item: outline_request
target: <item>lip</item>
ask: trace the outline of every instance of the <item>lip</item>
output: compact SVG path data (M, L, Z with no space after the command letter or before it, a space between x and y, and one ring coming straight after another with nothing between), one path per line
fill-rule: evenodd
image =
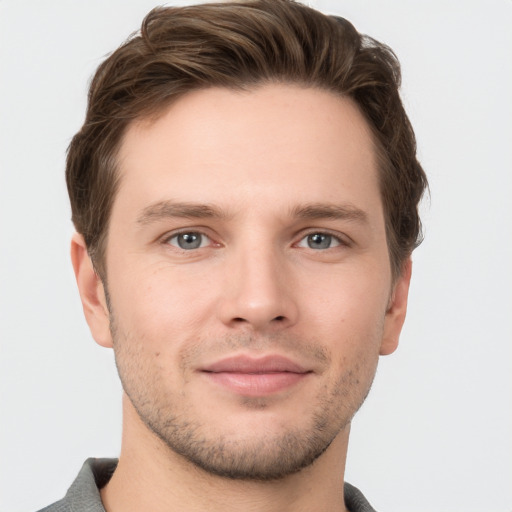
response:
M208 365L201 369L202 371L216 373L224 372L245 373L275 373L279 372L306 373L310 371L299 364L283 356L277 355L269 355L257 357L253 357L245 355L238 355L225 358Z
M269 355L261 357L253 357L241 355L223 359L201 368L201 372L209 381L221 386L235 393L247 396L266 396L286 390L304 380L312 371L285 357L277 355Z

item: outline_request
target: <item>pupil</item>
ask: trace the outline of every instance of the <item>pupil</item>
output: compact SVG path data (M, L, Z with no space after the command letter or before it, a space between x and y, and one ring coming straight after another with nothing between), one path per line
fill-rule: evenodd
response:
M178 245L183 249L193 249L198 248L201 244L201 236L196 233L184 233L178 236Z
M313 234L308 237L308 244L310 248L317 249L325 249L330 247L331 241L332 236L316 233L318 234Z

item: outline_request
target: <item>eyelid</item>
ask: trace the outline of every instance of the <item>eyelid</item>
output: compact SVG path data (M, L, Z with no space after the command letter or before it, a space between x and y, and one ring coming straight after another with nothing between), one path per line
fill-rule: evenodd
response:
M302 231L296 236L297 241L293 244L296 245L310 235L317 234L326 235L331 237L337 241L341 247L349 247L353 245L353 241L348 235L339 232L321 228L311 228ZM335 247L331 248L334 249Z
M292 245L296 246L305 238L313 234L318 234L330 236L338 242L340 246L350 247L355 242L347 235L338 231L322 228L310 228L305 230L302 230L294 237L296 241ZM218 247L222 245L221 243L216 241L214 237L209 233L209 229L202 227L184 227L166 233L159 238L160 243L170 245L169 241L173 238L186 233L197 233L207 238L210 242L209 246L214 246ZM184 250L174 245L171 246L179 250Z
M210 246L220 246L221 244L215 241L211 234L207 233L208 230L205 228L191 227L184 227L186 228L181 228L168 232L159 238L160 243L164 245L170 245L174 248L178 250L187 251L179 247L169 243L171 239L183 234L192 233L200 235L208 239L210 242L207 246L199 248L204 248Z

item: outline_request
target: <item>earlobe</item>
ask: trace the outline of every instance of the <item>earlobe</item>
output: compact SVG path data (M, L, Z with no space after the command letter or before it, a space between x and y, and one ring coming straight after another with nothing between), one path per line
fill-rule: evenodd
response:
M85 317L93 337L98 344L105 347L112 348L112 339L110 329L110 321L103 283L94 268L82 235L75 233L72 238L71 245L71 259L82 304Z
M388 355L395 351L398 345L400 335L406 316L408 296L412 270L412 262L410 257L405 263L401 274L396 281L384 322L384 328L383 337L380 350L380 355Z

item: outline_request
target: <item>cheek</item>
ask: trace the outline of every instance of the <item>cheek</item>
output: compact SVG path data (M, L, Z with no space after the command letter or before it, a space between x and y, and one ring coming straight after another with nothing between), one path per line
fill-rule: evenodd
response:
M145 345L151 344L165 351L167 346L177 342L186 335L193 338L197 336L199 329L213 314L212 309L215 302L211 287L199 275L187 275L183 272L177 272L165 267L160 267L146 270L138 274L132 271L130 280L118 275L112 281L111 297L113 310L118 324L133 342L143 341Z
M303 309L308 311L312 319L316 319L319 325L334 330L338 329L341 336L348 337L359 335L366 336L382 325L387 307L390 286L387 280L380 276L387 275L377 273L373 275L369 272L343 271L332 273L321 279L317 277L303 289Z
M325 293L308 299L310 325L315 325L314 334L324 344L331 354L332 360L332 371L330 380L335 389L352 389L354 393L353 399L357 401L364 398L374 377L383 336L383 329L388 296L387 283L377 277L369 279L354 272L350 275L336 276L325 282Z

